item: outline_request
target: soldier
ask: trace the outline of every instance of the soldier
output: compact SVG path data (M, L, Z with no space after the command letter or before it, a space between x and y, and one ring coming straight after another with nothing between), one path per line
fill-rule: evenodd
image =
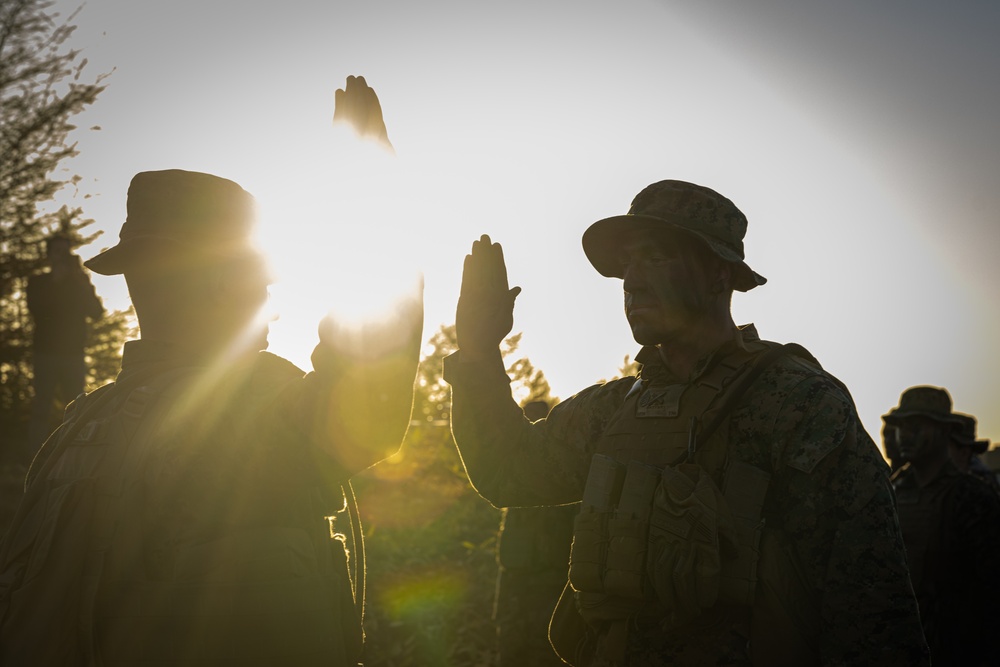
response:
M343 509L349 477L397 451L409 421L422 325L422 303L418 294L401 304L392 321L355 331L324 320L309 374L267 351L267 319L260 317L270 280L261 256L251 243L256 204L237 183L209 174L169 170L138 173L131 182L119 243L85 263L93 272L124 275L139 322L142 338L126 344L117 382L75 401L58 433L46 443L31 470L28 495L0 551L0 664L118 665L357 665L362 647L360 600L354 598L344 544L327 519Z
M575 504L556 507L516 507L504 509L499 533L497 554L498 570L495 609L501 667L530 667L557 666L563 663L553 651L548 640L549 619L566 581L573 522L579 507ZM545 418L550 407L547 401L531 401L522 408L527 419L535 421Z
M545 421L529 423L513 400L497 345L512 328L514 301L521 288L509 288L502 248L483 235L467 257L456 317L458 352L445 359L445 377L453 388L453 434L472 484L495 506L552 505L583 501L576 521L567 588L559 608L576 605L588 627L575 627L556 609L549 635L562 657L575 665L691 665L926 664L926 650L909 581L885 461L861 424L847 390L802 348L761 341L752 325L736 327L729 312L732 290L746 291L766 282L744 262L745 217L730 200L703 186L671 180L651 184L634 199L629 213L594 222L583 235L584 253L602 275L623 279L626 318L639 345L639 375L592 386L554 407Z
M977 421L973 416L959 413L955 413L955 417L959 420L958 428L954 430L948 449L952 461L961 472L971 474L985 483L996 493L1000 496L1000 484L995 473L984 463L980 456L986 453L989 448L989 440L978 440L976 435Z
M898 406L882 417L885 423L894 429L900 453L906 463L893 477L899 520L903 535L912 582L919 602L921 618L934 665L995 665L997 659L991 634L1000 622L1000 577L995 569L1000 560L1000 500L980 481L960 471L950 458L949 447L956 433L966 429L967 416L952 413L951 397L944 388L917 385L902 392Z
M30 417L28 440L32 452L37 448L53 426L53 400L57 398L62 408L84 390L86 371L85 350L88 334L88 323L98 320L103 314L103 306L78 256L72 252L72 241L67 235L55 234L45 242L45 256L49 271L30 277L26 292L27 304L34 326L32 345L34 398Z

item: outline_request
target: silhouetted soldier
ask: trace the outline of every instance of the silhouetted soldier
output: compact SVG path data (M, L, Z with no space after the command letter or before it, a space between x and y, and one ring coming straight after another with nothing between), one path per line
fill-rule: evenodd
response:
M732 290L746 291L766 282L744 262L743 241L747 220L732 202L711 189L680 181L661 181L638 193L628 214L597 221L582 235L586 256L603 276L623 278L626 318L641 349L639 375L592 386L554 407L545 421L528 422L513 399L498 347L513 325L513 302L520 288L509 289L502 248L483 235L467 256L456 318L458 352L445 359L445 377L453 389L453 434L474 487L497 507L583 503L575 522L569 581L559 607L576 605L590 628L562 627L558 608L549 634L563 657L578 665L696 665L923 664L926 653L893 505L887 465L862 425L847 390L802 348L761 341L752 325L736 327L729 312Z
M979 458L989 449L989 440L977 440L977 421L975 417L968 414L954 413L959 422L957 427L954 431L949 445L949 454L953 463L962 472L970 474L984 482L1000 496L1000 484L995 473Z
M1000 500L985 484L957 468L950 457L949 448L955 434L963 429L966 417L952 414L950 394L940 387L917 386L903 391L897 406L882 418L894 430L901 456L907 464L893 475L899 520L905 542L912 582L919 602L921 618L934 665L995 665L998 658L992 633L1000 624L1000 571Z
M128 191L128 215L117 244L86 263L99 274L124 274L140 325L141 339L126 344L118 381L75 402L58 434L47 442L30 473L28 496L0 553L0 663L14 665L297 665L357 665L362 643L361 617L355 606L345 550L326 518L344 509L347 479L398 450L409 420L422 325L422 304L418 295L399 306L391 321L354 331L324 320L309 374L267 351L267 319L262 317L269 280L262 257L251 243L256 203L237 183L208 174L170 170L136 174Z
M50 271L30 277L26 293L28 309L33 319L34 329L32 344L34 397L28 431L28 446L33 451L51 430L54 404L56 398L63 407L84 390L86 371L85 350L88 334L88 321L95 321L103 315L103 307L88 276L82 267L80 258L72 252L72 241L66 236L56 233L45 242L45 257Z
M565 585L574 518L579 508L578 504L556 507L515 507L504 509L498 540L497 558L499 566L495 612L497 624L501 667L531 667L563 664L551 647L548 637L548 628L551 614ZM532 422L545 418L550 405L545 401L531 401L523 407L524 415Z

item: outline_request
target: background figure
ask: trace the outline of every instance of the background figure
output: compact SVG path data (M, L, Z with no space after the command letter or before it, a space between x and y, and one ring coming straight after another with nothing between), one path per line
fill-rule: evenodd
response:
M504 510L498 537L497 561L499 566L494 614L497 626L501 667L538 667L564 664L555 653L548 639L548 627L552 612L566 583L566 575L572 538L573 520L579 509L579 503L553 507L513 507ZM525 417L533 423L548 415L549 405L546 401L531 401L523 407Z
M985 454L989 448L989 440L976 440L977 421L975 417L966 414L954 413L959 422L958 427L954 430L949 446L949 454L953 462L960 471L972 475L985 483L1000 497L1000 484L995 473L982 461L981 455Z
M992 633L1000 626L1000 575L996 569L1000 559L1000 500L984 483L956 468L949 451L955 435L967 433L968 416L952 414L951 397L944 388L917 385L902 392L898 406L882 417L895 434L904 466L893 475L898 512L912 584L919 603L920 616L934 665L994 665L998 660Z
M83 391L86 373L84 351L88 333L88 320L95 320L103 315L103 306L78 256L72 253L72 243L68 237L56 234L47 240L45 250L49 271L30 277L27 289L27 304L34 323L33 348L33 381L34 395L28 433L28 445L33 451L51 431L54 402L55 398L64 406Z

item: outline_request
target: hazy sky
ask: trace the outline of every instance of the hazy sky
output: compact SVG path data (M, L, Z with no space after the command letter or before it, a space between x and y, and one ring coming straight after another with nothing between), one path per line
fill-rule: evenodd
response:
M1000 230L1000 45L1000 5L990 2L940 3L921 0L872 2L587 0L367 2L289 0L279 3L191 0L92 0L80 12L74 42L90 60L90 73L113 71L98 102L80 119L79 148L72 170L84 177L78 202L106 233L84 256L113 243L124 217L127 183L137 171L172 168L208 171L234 179L259 197L265 216L262 236L282 279L273 293L281 318L273 328L272 349L306 366L319 314L358 295L404 289L411 269L425 273L428 335L453 317L463 256L481 232L504 244L512 283L524 287L515 312L515 331L524 331L522 348L563 398L616 371L625 355L636 351L622 313L620 281L602 278L589 266L579 243L584 228L598 218L625 211L635 193L653 181L674 177L707 185L731 198L748 216L747 261L770 282L733 300L737 322L755 322L765 339L801 342L851 388L867 429L878 441L881 418L908 385L931 384L948 387L958 409L980 417L980 437L1000 438L1000 355L997 351ZM351 152L332 132L333 92L351 74L364 75L380 96L397 158ZM95 281L108 306L125 306L124 282L98 277Z

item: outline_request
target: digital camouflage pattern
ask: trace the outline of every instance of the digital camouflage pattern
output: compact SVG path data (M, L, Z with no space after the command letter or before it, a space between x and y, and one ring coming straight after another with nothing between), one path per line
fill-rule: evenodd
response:
M744 238L748 223L745 216L732 201L715 191L704 186L677 180L664 180L647 186L635 197L627 214L603 219L594 223L585 231L582 242L588 258L597 270L606 277L623 277L618 254L618 247L626 229L674 229L693 234L702 240L721 258L736 265L734 275L734 289L746 291L765 283L766 279L752 271L744 262Z
M719 430L728 432L729 460L741 461L773 474L764 509L768 530L780 534L811 593L802 603L804 620L812 615L820 633L819 655L823 664L926 665L926 648L909 579L886 464L860 422L852 401L841 383L815 365L795 357L784 357L762 374ZM453 387L453 431L469 476L477 490L496 506L563 504L581 499L595 445L635 382L631 377L591 386L555 407L544 422L530 424L513 400L499 354L492 364L463 363L458 352L445 360L445 377ZM731 665L750 664L744 613L715 607L690 626L666 634L654 623L636 623L629 637L629 665L696 664ZM642 364L639 376L651 386L693 382L718 358L758 337L752 325L742 328L738 337L701 361L691 378L671 378L653 350L645 348L636 359Z

